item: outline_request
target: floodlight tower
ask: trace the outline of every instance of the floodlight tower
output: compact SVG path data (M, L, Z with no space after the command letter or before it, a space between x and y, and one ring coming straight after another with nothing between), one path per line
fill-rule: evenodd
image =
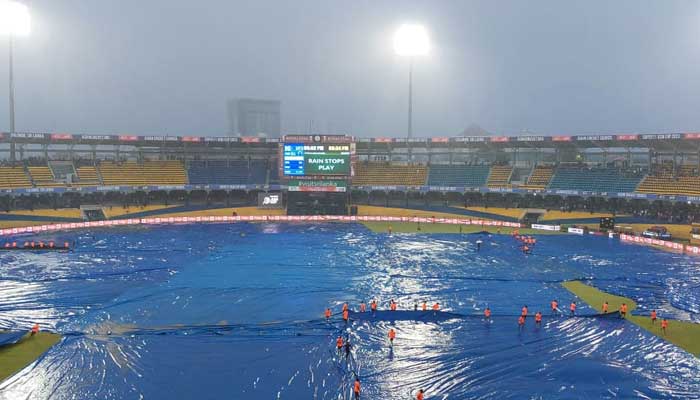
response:
M27 6L16 1L6 0L0 0L0 33L9 36L9 103L10 125L10 133L15 133L15 117L14 94L14 64L13 60L14 44L14 38L28 35L31 28L31 20Z
M394 50L397 55L404 57L408 57L409 65L408 94L408 126L407 137L408 141L407 145L409 153L409 162L412 158L411 153L410 141L412 137L412 89L413 61L415 57L424 56L428 54L430 46L427 31L422 25L414 24L403 24L397 30L394 35Z

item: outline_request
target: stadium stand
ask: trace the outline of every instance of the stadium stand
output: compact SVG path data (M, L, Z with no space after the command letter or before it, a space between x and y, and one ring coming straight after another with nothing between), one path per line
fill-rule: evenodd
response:
M24 188L33 187L29 177L26 173L23 167L0 167L0 187L12 189L13 188Z
M172 161L146 161L139 163L132 161L128 161L121 163L107 161L103 162L99 165L99 172L105 185L109 186L116 185L130 185L135 186L158 185L182 185L187 183L187 176L183 164L179 161L174 160Z
M62 182L66 182L69 176L75 177L76 172L73 165L72 161L51 161L47 164L51 170L54 180Z
M487 187L510 187L510 179L513 171L513 167L508 165L498 165L491 168L487 183Z
M32 183L37 187L55 187L64 185L64 183L55 181L53 174L51 170L48 166L30 166L26 168L29 173Z
M545 189L549 184L551 180L554 173L554 168L549 166L536 166L533 170L525 185L520 186L524 189L539 190Z
M618 169L610 168L591 168L575 166L562 166L557 168L553 177L549 185L549 189L577 190L597 192L633 192L641 180L642 176L622 173Z
M489 174L489 166L483 165L431 165L428 176L428 185L437 186L479 187L484 186L488 180Z
M393 165L385 163L368 162L370 163L358 163L356 167L356 174L353 180L353 185L395 185L418 186L425 185L428 173L427 167L418 165Z
M700 196L700 178L697 167L692 165L682 165L677 168L678 176L673 177L673 168L667 164L656 167L654 174L648 176L641 182L637 188L637 192L662 195L681 195Z
M78 181L73 183L73 185L80 186L96 186L101 184L99 177L98 172L95 166L79 166L77 170Z
M190 163L188 170L189 182L192 184L265 184L267 180L268 163L267 160L233 160L231 161L224 161L194 162Z

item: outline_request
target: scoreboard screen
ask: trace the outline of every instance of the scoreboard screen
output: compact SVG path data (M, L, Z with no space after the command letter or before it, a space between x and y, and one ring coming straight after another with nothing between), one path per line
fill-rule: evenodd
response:
M284 143L282 152L283 172L284 176L315 176L324 175L349 176L351 172L351 148L350 144L311 143Z

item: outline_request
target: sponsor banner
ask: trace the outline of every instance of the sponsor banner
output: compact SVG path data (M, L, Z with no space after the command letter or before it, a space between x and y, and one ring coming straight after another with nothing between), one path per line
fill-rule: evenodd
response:
M623 135L617 135L615 136L617 141L635 141L639 139L639 135L633 134L627 134Z
M71 140L73 139L73 135L68 133L56 133L50 135L51 140Z
M582 235L584 234L584 230L580 228L569 227L568 229L568 233L576 234L578 235Z
M258 193L258 209L280 209L284 208L282 197L282 193L278 192L261 193Z
M19 227L0 230L0 235L7 236L44 231L71 230L85 228L123 226L121 225L146 225L179 224L211 222L216 223L231 222L266 222L271 221L280 222L399 222L453 224L491 226L503 226L521 228L521 223L484 220L475 220L455 218L405 217L385 216L346 216L330 215L296 216L276 215L272 216L260 215L258 216L208 216L186 217L159 217L135 219L127 219L65 223L26 227Z
M510 138L506 136L496 136L494 137L490 137L489 140L491 142L509 142Z
M537 224L533 224L531 225L532 229L540 230L555 231L559 231L561 230L561 226L557 225L551 225Z
M571 142L572 140L572 136L566 136L558 135L552 137L552 141L557 142Z
M698 140L700 140L700 133L686 133L683 135L685 139Z

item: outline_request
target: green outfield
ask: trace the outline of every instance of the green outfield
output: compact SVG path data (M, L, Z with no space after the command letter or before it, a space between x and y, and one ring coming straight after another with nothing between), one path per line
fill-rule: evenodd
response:
M561 284L568 290L599 312L602 312L602 305L606 300L609 304L609 310L615 312L624 301L628 306L629 315L627 319L631 322L659 337L693 354L697 357L700 357L700 324L687 321L669 320L669 326L665 335L660 328L660 319L654 325L648 315L631 315L633 310L636 309L636 303L631 299L613 295L601 291L596 288L578 281L568 281Z
M60 341L61 336L57 334L45 332L40 332L33 336L27 335L16 344L0 347L0 381L1 381L21 370L36 360L53 346Z

